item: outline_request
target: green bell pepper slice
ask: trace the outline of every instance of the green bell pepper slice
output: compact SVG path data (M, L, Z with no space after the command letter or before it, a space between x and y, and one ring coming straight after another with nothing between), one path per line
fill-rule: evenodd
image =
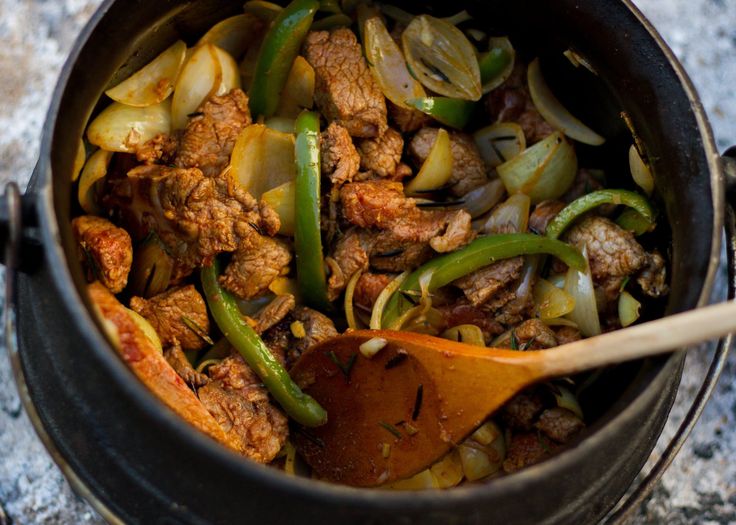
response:
M408 276L389 300L384 310L382 318L382 328L389 328L406 310L415 305L405 297L406 292L420 293L420 277L427 272L432 272L428 288L431 292L496 261L523 255L547 254L556 256L570 267L583 271L587 262L577 249L560 241L528 233L515 233L480 237L461 249L435 258L420 267Z
M626 190L614 189L606 189L592 192L581 197L566 206L548 225L546 231L546 236L552 239L557 239L573 221L588 211L603 204L625 205L635 210L641 216L640 225L643 220L648 223L648 230L654 229L656 215L654 210L646 198L635 192Z
M278 106L279 100L294 60L311 25L315 14L321 4L316 0L294 0L279 13L265 37L256 64L253 83L249 92L249 106L254 118L263 117L268 118L274 114Z
M261 379L269 392L291 418L303 425L309 427L319 426L327 422L327 413L312 397L302 392L281 364L273 355L263 341L245 321L238 308L234 298L220 286L217 277L219 272L217 262L202 268L200 274L202 284L209 309L215 321L225 337Z
M430 116L439 122L448 126L458 129L462 129L466 126L473 114L477 104L475 102L446 97L424 97L407 100L407 104Z

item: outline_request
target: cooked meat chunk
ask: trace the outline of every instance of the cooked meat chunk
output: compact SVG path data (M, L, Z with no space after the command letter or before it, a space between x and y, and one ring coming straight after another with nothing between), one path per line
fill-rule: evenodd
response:
M454 285L460 288L471 303L476 306L486 303L492 297L500 291L504 290L508 285L519 277L524 263L523 257L516 257L514 258L501 260L478 270L459 279L453 282Z
M198 388L208 383L210 379L204 374L198 373L192 366L177 341L173 345L164 350L164 356L166 360L184 381L193 388Z
M396 105L387 100L388 113L390 118L397 128L403 133L409 133L414 132L431 123L432 119L422 112L415 109L406 109Z
M360 306L365 310L370 311L381 292L394 278L391 275L366 272L359 277L354 293L354 303Z
M547 200L536 205L529 218L529 229L534 232L540 235L545 235L546 230L548 225L566 205L563 202L554 200Z
M210 328L206 305L202 297L192 284L183 287L171 289L148 300L140 297L133 297L130 302L131 309L147 319L156 331L164 347L179 343L184 351L203 349L207 344L204 338L208 336Z
M625 231L607 218L596 216L588 216L568 230L565 236L566 241L581 249L586 245L588 259L595 284L600 286L604 289L609 300L614 299L618 296L620 285L624 278L637 272L647 263L648 258L646 253L635 239L632 233Z
M582 339L582 335L580 331L576 328L571 326L559 326L555 331L555 336L557 340L558 345L562 345L580 340Z
M665 295L669 292L669 288L667 284L667 280L666 265L664 259L657 251L649 254L646 265L637 278L637 282L641 287L643 292L652 297L657 298Z
M397 175L405 176L411 173L410 168L401 163L404 144L403 138L401 134L392 128L388 128L385 133L378 137L361 140L358 145L360 157L360 168L371 171L381 177L397 178Z
M254 319L256 322L255 331L260 334L268 330L283 320L294 308L296 304L294 295L289 294L277 295L273 300L256 313Z
M462 196L474 189L488 182L485 164L472 137L464 133L456 131L450 131L451 150L453 161L452 175L449 181L451 187L450 191L457 196ZM428 156L438 134L438 128L424 127L412 137L408 150L417 168L420 168Z
M511 75L504 84L490 93L486 100L487 109L492 119L498 122L516 122L522 127L528 144L536 143L555 131L553 127L546 122L534 106L527 87L526 68L525 64L517 63Z
M317 311L307 307L302 306L298 306L293 312L294 319L303 326L305 334L303 338L296 338L296 343L291 347L287 353L287 363L294 363L302 353L313 346L325 340L338 335L337 331L333 323L328 317Z
M223 429L240 453L253 460L262 463L268 463L278 454L285 442L288 435L288 421L286 416L270 402L268 392L255 372L245 363L240 355L233 354L217 364L209 367L210 382L198 390L199 399Z
M328 176L333 184L339 185L352 181L358 171L360 163L360 157L346 128L333 121L321 135L321 168L323 175Z
M501 334L504 330L503 326L498 322L484 310L471 304L466 299L461 299L451 304L438 306L447 327L451 327L466 324L470 324L478 326L482 332L486 343L489 343L496 335Z
M190 119L181 139L180 147L174 164L180 168L199 168L207 177L213 177L219 174L229 163L231 154L238 136L244 127L251 123L251 119L247 96L241 89L235 89L222 96L215 96L206 101Z
M378 271L399 273L403 271L415 269L432 258L435 251L428 245L420 242L414 243L408 243L397 238L390 232L381 232L379 233L366 233L372 243L370 251L370 266ZM439 242L441 247L443 241L438 238L431 241ZM449 242L453 242L451 236Z
M136 152L136 157L138 161L147 164L170 164L173 160L176 154L178 146L178 141L175 137L165 134L159 134L138 148Z
M98 281L88 286L89 294L96 311L101 317L115 349L134 373L148 388L157 397L172 410L200 430L215 439L237 450L237 445L223 430L190 389L132 319L123 305Z
M108 220L100 217L92 216L80 216L72 220L72 228L74 236L78 244L79 258L87 266L88 280L93 281L98 279L113 293L120 293L127 286L128 275L131 268L133 255L131 238L127 231L116 226Z
M336 121L344 126L353 137L375 137L381 135L387 128L386 106L384 97L372 74L369 70L360 46L354 33L346 28L340 28L329 32L325 31L311 32L306 38L303 49L304 56L315 71L315 102L320 112L330 121Z
M127 177L112 181L112 187L105 204L119 215L129 231L135 231L140 239L149 232L154 231L162 241L168 252L182 268L193 268L209 264L218 253L233 252L260 232L273 236L279 228L278 216L264 204L260 205L234 181L205 177L198 168L184 169L151 165L138 167L128 172Z
M284 242L268 237L258 236L252 238L253 242L236 251L224 272L219 278L219 282L229 291L242 299L251 299L263 293L274 280L286 270L291 260L291 253Z
M506 458L503 463L503 468L506 473L511 473L533 464L537 463L550 456L556 447L546 436L536 433L523 433L519 434L513 434L511 439L507 446L507 453Z
M501 348L511 348L516 344L517 349L521 350L542 349L547 349L557 346L558 344L554 331L538 319L528 319L512 329L494 342L494 346Z
M581 419L569 410L563 408L555 407L544 411L539 418L539 420L534 426L540 430L550 438L559 443L566 443L581 430L586 426Z
M533 429L535 421L545 408L544 401L537 388L532 387L516 395L503 406L500 411L500 416L503 423L513 430L520 431L529 431Z
M369 262L369 251L372 247L370 236L353 229L339 239L336 246L332 257L327 257L325 261L330 271L330 276L328 280L328 296L329 300L335 300L346 286L351 276L358 271L367 269Z

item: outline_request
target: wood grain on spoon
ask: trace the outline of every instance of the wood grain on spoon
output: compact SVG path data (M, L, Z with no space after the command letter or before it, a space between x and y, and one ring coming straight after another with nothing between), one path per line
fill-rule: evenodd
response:
M294 438L297 448L319 478L360 487L378 486L409 477L426 468L458 444L488 417L518 392L533 383L606 365L663 353L690 344L721 336L736 330L736 303L725 303L692 311L543 351L518 351L477 347L414 333L387 331L355 331L328 340L306 352L291 371L292 377L328 411L328 423L322 427L295 432ZM360 345L374 338L386 339L387 345L369 360L359 352Z

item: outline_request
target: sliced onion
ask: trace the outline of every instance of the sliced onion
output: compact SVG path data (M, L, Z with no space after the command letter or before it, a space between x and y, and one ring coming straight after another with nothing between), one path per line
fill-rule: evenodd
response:
M95 188L96 183L105 177L112 153L108 151L100 149L91 155L87 161L82 171L78 187L78 198L80 205L85 212L89 214L96 215L100 212L99 207L96 201Z
M386 339L378 337L374 337L363 343L359 346L359 350L362 355L367 358L370 359L375 356L378 352L387 346L388 342Z
M507 37L491 37L489 43L489 51L482 56L479 61L479 66L481 73L482 89L484 95L503 84L510 76L514 68L516 53L510 41Z
M517 156L526 149L526 140L523 130L520 125L510 122L504 122L491 125L476 131L473 135L474 140L484 161L490 168L494 168L508 161Z
M261 199L271 206L278 215L281 223L279 231L281 235L294 236L295 218L295 198L296 194L295 185L295 181L289 181L265 192L261 195Z
M421 15L414 18L402 35L403 50L408 64L420 82L427 88L439 94L449 97L477 101L482 95L479 67L475 49L464 34L456 27L444 20L427 15Z
M542 322L548 326L559 326L570 327L578 329L578 325L574 322L568 319L564 318L555 318L553 319L547 319Z
M647 196L650 196L654 189L654 179L649 167L645 164L638 151L635 145L631 145L629 152L629 163L632 176L636 184L644 191Z
M242 83L246 88L251 86L253 78L255 74L255 70L263 39L263 34L256 43L248 48L244 56L239 64L239 69Z
M250 46L254 44L263 30L264 26L263 20L251 13L246 13L227 18L212 26L198 42L197 46L208 43L212 44L226 51L233 57L241 57Z
M445 21L455 26L467 21L471 20L474 18L467 12L468 11L464 9L454 15L441 18Z
M568 314L574 310L575 306L575 301L573 297L564 290L557 287L545 279L538 279L533 290L534 302L539 312L539 316L543 320L558 318Z
M406 26L410 24L414 17L414 15L394 5L388 4L380 4L380 9L383 14L392 19Z
M429 153L416 177L410 181L405 188L405 192L409 195L435 190L444 187L448 182L452 174L453 164L453 160L450 137L446 130L440 128Z
M196 111L205 100L216 93L221 87L223 76L222 68L215 45L205 44L196 48L184 66L175 85L172 103L172 120L174 129L183 129L186 125L190 114Z
M379 330L381 327L383 312L387 303L393 294L398 289L409 274L409 271L404 271L391 281L380 293L374 304L369 325L370 329Z
M410 74L400 48L391 37L380 17L372 17L365 22L364 31L365 53L371 70L384 95L396 105L406 109L413 108L406 101L426 97L426 93L421 84Z
M117 102L113 103L104 110L92 121L87 130L87 138L89 142L107 151L133 153L146 142L159 134L168 134L171 130L171 103L168 99L161 103L141 108L129 106Z
M555 383L551 389L556 400L558 407L566 409L573 413L582 420L584 419L583 411L575 395L568 389Z
M214 46L215 53L220 64L222 76L220 85L216 92L216 95L223 95L234 89L241 87L241 80L237 62L234 59L228 52L218 47Z
M464 476L470 481L476 481L486 477L498 471L501 465L497 463L492 462L487 452L479 448L463 444L458 447L458 449L463 469Z
M597 76L598 73L589 61L584 57L572 49L568 49L562 53L569 61L575 68L582 66L592 73Z
M426 469L410 478L392 483L389 487L396 490L419 490L440 488L437 481L429 469Z
M161 341L157 333L149 321L135 311L128 308L124 307L132 321L141 329L145 336L151 343L155 349L162 353L163 353L163 349Z
M284 445L285 450L284 471L287 474L292 476L296 475L295 467L296 459L296 449L292 443L288 439Z
M264 124L269 128L284 133L295 133L295 120L292 118L275 116L269 118L265 120Z
M484 232L489 234L508 233L523 233L527 231L529 218L530 204L530 200L528 196L524 194L516 194L510 196L507 200L494 208L486 223L483 228Z
M295 119L304 108L312 108L314 103L315 79L315 74L314 70L304 57L297 56L292 66L280 99L276 114L280 116Z
M186 45L183 41L179 40L159 55L155 59L139 70L127 79L105 92L109 97L116 101L130 106L141 107L157 104L165 99L173 92L175 83L183 66L187 50Z
M243 9L246 14L252 14L265 21L270 22L274 20L281 12L283 8L279 5L271 2L258 0L249 0L244 4Z
M565 280L565 285L564 290L575 299L575 307L566 317L576 323L582 334L586 337L590 337L601 333L601 329L595 292L589 265L587 264L584 272L577 271L573 268L569 268ZM587 248L583 248L583 254L587 259Z
M528 83L531 97L535 107L549 124L561 131L571 138L583 143L595 146L605 143L605 138L596 133L572 115L557 99L547 85L541 71L539 59L535 59L528 67Z
M442 324L441 313L438 319L438 312L432 308L432 301L429 288L435 270L431 269L426 271L419 277L418 281L420 288L420 294L419 305L412 307L404 313L387 328L391 330L402 330L426 333L428 327L430 332L434 332L433 327ZM431 315L432 319L428 319Z
M619 297L618 308L619 319L622 327L626 327L632 324L638 320L640 316L641 303L634 298L628 291L622 291Z
M481 347L485 347L485 340L482 331L478 326L470 324L465 324L452 327L444 331L441 336L443 338L454 341Z
M461 198L464 202L463 209L469 213L473 219L480 217L492 209L505 196L505 187L503 183L500 179L494 179L483 185L470 191Z
M566 273L553 273L548 275L547 279L550 283L559 288L564 288L564 285L566 277Z
M560 198L571 185L577 172L577 158L572 144L558 131L553 133L546 138L523 151L522 153L497 167L497 171L510 194L519 193L524 193L530 196L532 203L536 204L544 200Z
M269 304L275 298L270 293L262 296L247 300L236 299L239 311L245 316L252 317Z
M258 200L262 194L285 183L295 180L296 174L294 150L295 139L293 134L283 133L269 128L261 124L254 124L243 129L238 138L234 147L231 159L231 173L245 190L249 191Z
M158 237L152 234L135 249L133 260L133 265L130 273L129 288L132 294L145 298L150 298L163 292L169 287L174 265L174 261L167 253Z
M84 143L84 141L80 138L77 151L73 165L72 169L71 178L72 182L77 180L86 161L86 149Z
M464 476L461 459L457 450L453 450L440 460L431 466L430 470L438 485L438 488L444 489L456 486L462 481Z
M345 292L344 303L344 307L347 324L350 329L359 329L359 325L355 316L353 299L356 286L359 279L363 272L360 270L353 274L348 282Z

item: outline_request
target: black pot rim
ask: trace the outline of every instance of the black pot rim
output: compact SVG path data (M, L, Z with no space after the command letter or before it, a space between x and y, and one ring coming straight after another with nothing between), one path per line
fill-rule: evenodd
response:
M115 0L105 0L93 15L78 37L62 71L54 91L43 132L36 196L40 230L50 272L61 300L86 335L83 344L98 354L111 375L131 400L170 429L186 439L190 444L227 468L236 469L271 487L339 505L380 503L385 508L436 508L449 501L465 501L522 487L531 479L541 476L552 477L557 467L577 461L579 457L596 449L606 432L635 419L639 409L660 393L658 386L668 375L676 372L684 357L681 352L671 355L642 393L630 404L581 441L544 462L496 480L491 484L460 487L450 491L396 492L358 489L289 476L268 467L245 460L193 428L162 404L133 374L112 350L86 306L72 279L66 256L62 248L53 202L52 176L49 158L59 105L73 66L88 38ZM620 0L647 31L674 70L689 101L698 126L710 173L713 211L712 240L707 274L697 303L698 308L708 303L720 255L724 202L723 172L707 116L692 82L672 51L650 23L630 0ZM22 397L36 431L74 489L82 496L110 523L121 522L115 515L76 474L58 451L46 432L28 396L20 367L16 367Z

